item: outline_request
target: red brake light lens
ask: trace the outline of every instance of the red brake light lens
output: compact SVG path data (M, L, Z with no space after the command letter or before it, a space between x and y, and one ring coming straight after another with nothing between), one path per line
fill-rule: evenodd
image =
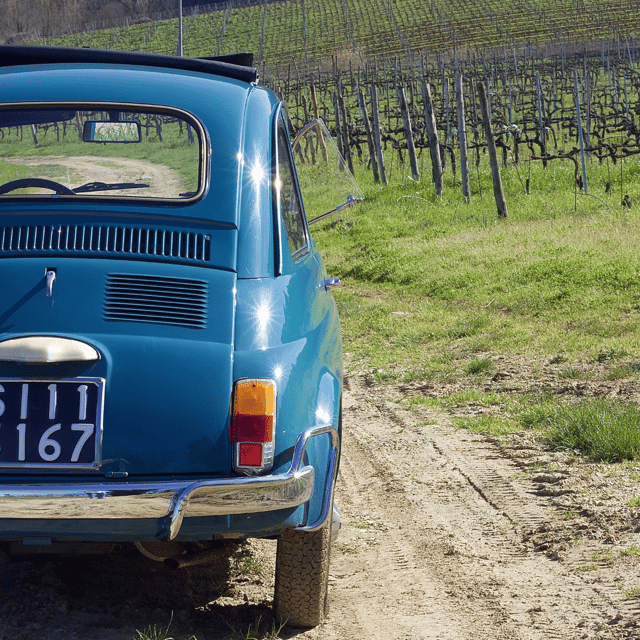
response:
M257 416L237 414L234 417L234 431L233 438L237 441L270 442L272 439L273 416Z
M262 444L246 443L241 443L238 445L239 461L239 467L262 467L263 448Z

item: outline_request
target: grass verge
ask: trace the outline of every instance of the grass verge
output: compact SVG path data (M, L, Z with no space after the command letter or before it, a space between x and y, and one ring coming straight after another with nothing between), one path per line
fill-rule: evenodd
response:
M345 337L346 371L369 376L380 382L430 389L417 399L449 412L460 427L499 434L530 428L556 448L578 449L600 461L640 458L636 405L602 399L574 403L576 385L594 387L580 395L605 395L597 387L623 380L640 382L640 284L640 215L621 208L611 196L593 189L594 198L577 198L568 177L551 165L548 169L532 167L532 192L526 196L512 177L505 180L510 218L498 220L492 200L480 193L490 193L489 177L480 167L477 178L484 186L465 204L450 175L444 198L435 197L432 186L397 175L386 188L374 184L365 172L357 174L367 199L362 204L314 226L314 236L323 253L329 275L340 277L344 286L335 293ZM591 166L597 185L598 166Z
M632 460L640 458L640 413L636 406L603 398L585 399L575 404L533 408L522 418L525 426L547 430L549 443L555 448L581 451L597 462L615 462L627 459Z

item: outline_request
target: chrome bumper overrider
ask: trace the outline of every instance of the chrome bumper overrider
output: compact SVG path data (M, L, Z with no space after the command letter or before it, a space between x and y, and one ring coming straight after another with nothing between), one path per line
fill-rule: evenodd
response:
M314 486L314 468L303 464L304 451L310 438L329 433L332 441L332 451L328 472L329 478L323 499L321 515L315 522L302 524L301 529L312 530L319 528L330 515L335 482L339 435L334 426L322 426L308 429L300 435L296 443L290 468L286 473L266 476L229 478L191 482L175 481L67 484L40 484L0 485L0 519L32 519L36 520L81 519L158 519L157 539L171 540L178 536L184 517L259 513L296 507L308 501L312 497Z

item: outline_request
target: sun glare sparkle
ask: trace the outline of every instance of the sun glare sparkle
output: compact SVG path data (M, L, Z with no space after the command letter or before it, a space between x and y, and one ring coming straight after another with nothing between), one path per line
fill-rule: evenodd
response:
M271 318L271 312L269 306L263 302L258 308L256 313L258 321L259 332L262 333L266 332L267 327Z
M263 167L259 164L255 164L255 165L251 167L250 172L251 178L253 182L257 185L261 184L265 178L265 172Z
M316 411L316 418L317 422L321 425L326 425L330 424L330 416L327 410L322 407L318 407Z

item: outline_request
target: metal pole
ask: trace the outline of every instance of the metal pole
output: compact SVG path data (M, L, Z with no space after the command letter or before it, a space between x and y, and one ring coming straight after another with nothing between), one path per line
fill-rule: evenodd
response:
M178 0L179 14L179 23L178 46L178 55L181 56L183 55L182 32L183 32L182 23L182 0Z

